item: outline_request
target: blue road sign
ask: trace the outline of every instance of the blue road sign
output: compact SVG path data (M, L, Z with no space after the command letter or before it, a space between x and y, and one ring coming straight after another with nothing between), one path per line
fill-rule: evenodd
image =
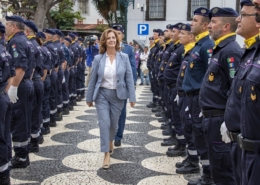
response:
M138 24L138 35L149 35L149 24Z

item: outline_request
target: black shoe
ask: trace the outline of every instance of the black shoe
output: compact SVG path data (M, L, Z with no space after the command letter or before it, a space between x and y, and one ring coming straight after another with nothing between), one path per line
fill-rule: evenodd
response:
M174 149L169 151L169 149L166 153L168 157L173 157L182 156L186 156L186 145L184 145L176 144L174 148L172 148Z
M171 122L169 121L164 122L166 123L162 123L160 128L164 130L169 128L170 126L171 128Z
M4 176L6 177L0 177L0 184L3 185L11 185L10 181L10 177L8 176Z
M154 115L157 117L165 117L165 113L163 112L159 112Z
M80 97L79 95L76 99L77 102L80 102L82 99L81 95Z
M182 167L176 169L176 173L179 174L186 174L199 173L200 171L199 162L197 161L193 161L187 160L183 165Z
M188 158L187 156L182 162L177 162L175 165L176 168L180 168L184 166L186 164L187 164L189 159Z
M138 84L141 85L145 85L142 83Z
M29 153L30 152L31 153L35 153L39 152L39 147L38 143L36 144L31 144L30 149Z
M193 182L188 182L188 185L213 185L214 183L211 177L209 176L211 175L203 174L202 175L197 181Z
M155 108L156 106L156 104L152 102L149 102L151 103L147 105L147 108Z
M158 121L159 122L167 122L167 118L165 117L161 117L163 118L159 118Z
M72 105L74 106L78 106L77 105L76 99L73 99L72 101Z
M69 110L71 110L69 111L74 110L73 105L69 105Z
M57 126L56 121L52 121L49 123L49 127L56 127Z
M170 146L178 144L177 143L177 139L176 138L172 138L171 136L171 139L164 141L161 143L161 146Z
M62 115L69 115L70 114L69 109L70 108L66 108L64 109L63 110Z
M121 140L115 140L114 142L114 146L118 147L121 146Z
M174 137L170 136L168 137L163 139L163 141L167 141L172 139Z
M157 112L161 112L162 110L162 108L158 106L154 108L152 108L152 112L156 113Z
M42 133L41 133L38 139L38 144L43 144L44 140Z
M16 156L14 156L11 160L11 168L26 168L30 163L28 157L27 157L25 161L22 161L21 158L20 158Z
M62 121L63 117L62 116L62 112L60 112L56 114L56 121Z
M167 136L173 135L172 134L172 129L167 129L162 131L162 135Z
M43 128L45 129L42 129L42 134L45 135L49 134L50 132L49 124L51 123L47 122L45 123L43 123Z

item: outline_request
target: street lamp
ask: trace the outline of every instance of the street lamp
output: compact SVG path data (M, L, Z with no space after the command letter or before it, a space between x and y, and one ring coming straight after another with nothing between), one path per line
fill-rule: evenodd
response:
M127 42L127 18L128 10L128 6L132 4L133 6L133 10L134 8L134 6L135 0L118 0L118 10L116 12L117 18L122 19L122 22L124 26L125 32L125 39ZM124 14L123 16L120 10L120 8L121 4L123 6L125 10Z

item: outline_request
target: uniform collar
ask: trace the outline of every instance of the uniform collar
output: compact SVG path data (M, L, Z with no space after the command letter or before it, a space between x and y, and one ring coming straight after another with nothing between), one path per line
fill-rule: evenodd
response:
M245 45L245 48L248 49L253 45L256 43L257 39L257 37L260 35L258 34L244 41Z
M195 37L196 42L198 42L205 37L209 35L209 31L204 31L206 32L203 32L199 34Z
M176 45L180 43L180 40L178 40L173 44Z
M153 43L157 44L159 41L159 39L157 39L153 41L155 42Z
M12 35L8 38L8 41L10 41L14 36L19 35L24 35L24 33L25 32L21 31L19 32L18 32Z
M27 38L30 40L37 37L34 36L27 36Z
M217 40L215 41L215 45L214 50L217 46L221 47L223 47L231 40L235 40L236 34L237 33L231 33L229 34L228 34L224 36L223 36Z
M168 45L173 41L170 39L166 41L165 44Z
M192 50L195 46L195 44L197 43L193 42L191 43L190 43L184 46L184 52L185 50L184 55L187 55L185 54Z

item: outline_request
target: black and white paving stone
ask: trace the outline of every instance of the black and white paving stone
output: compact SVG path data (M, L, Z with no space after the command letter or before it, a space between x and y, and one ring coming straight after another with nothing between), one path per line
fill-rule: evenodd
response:
M84 101L78 102L78 106L73 107L75 110L70 112L70 116L64 116L63 121L59 122L57 127L51 128L51 133L44 137L45 142L41 145L39 153L30 153L30 166L25 169L13 169L11 172L11 178L12 185L36 185L40 184L47 185L79 185L108 185L112 184L155 185L186 185L188 180L194 180L199 174L183 176L175 173L175 163L184 159L180 157L168 158L165 154L168 147L163 147L160 145L164 137L160 128L160 124L152 113L146 106L153 98L148 86L137 86L136 94L137 98L136 106L132 109L128 104L127 111L127 118L122 146L115 148L113 155L111 157L111 166L109 170L104 170L101 168L103 160L103 153L100 152L99 135L99 131L97 123L97 117L95 108L88 108Z

